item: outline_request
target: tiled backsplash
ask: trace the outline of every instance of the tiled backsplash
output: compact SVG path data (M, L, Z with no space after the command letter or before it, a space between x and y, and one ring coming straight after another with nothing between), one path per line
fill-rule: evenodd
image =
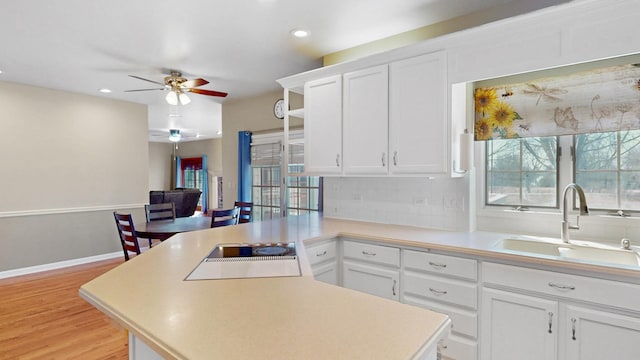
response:
M435 179L406 177L376 177L366 178L344 177L340 178L324 177L324 217L369 221L384 223L451 230L468 231L470 227L469 212L469 190L468 177Z

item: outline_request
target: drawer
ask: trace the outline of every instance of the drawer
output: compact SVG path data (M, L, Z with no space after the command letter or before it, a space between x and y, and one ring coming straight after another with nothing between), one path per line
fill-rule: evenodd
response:
M436 276L425 274L411 273L405 271L404 281L402 285L404 293L418 295L432 300L467 307L473 309L477 309L477 284L454 279L448 279Z
M319 263L335 259L337 251L336 241L324 242L326 243L315 244L306 248L307 257L310 265L320 264Z
M399 267L400 259L400 250L397 248L383 246L345 240L343 242L343 257L359 260L396 267Z
M473 281L477 280L477 261L472 259L468 259L451 256L436 254L425 252L409 250L403 250L404 267L408 269L412 269L426 272L458 277L468 279Z
M452 334L451 336L442 340L440 347L441 359L446 360L477 360L477 342L458 337Z
M405 294L402 302L408 304L424 308L441 313L446 314L451 318L452 324L452 333L464 335L473 338L477 338L478 334L478 316L476 312L444 304L426 300L419 298L410 296Z
M559 297L565 298L636 311L640 311L640 285L573 275L561 273L486 262L482 264L483 282L489 286L494 285L529 291Z

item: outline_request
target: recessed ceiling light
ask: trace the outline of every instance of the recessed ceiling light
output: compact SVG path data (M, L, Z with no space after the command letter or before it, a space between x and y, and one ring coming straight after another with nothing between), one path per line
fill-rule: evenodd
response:
M309 31L301 29L295 29L291 31L291 33L292 35L297 38L304 38L309 36Z
M101 88L100 90L99 88L99 92L104 93L109 93L113 92L109 89L105 88Z

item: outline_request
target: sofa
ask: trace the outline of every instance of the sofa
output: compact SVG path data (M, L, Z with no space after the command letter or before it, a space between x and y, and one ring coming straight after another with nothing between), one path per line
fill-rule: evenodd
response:
M149 192L149 203L152 204L165 203L174 202L176 213L176 217L188 217L193 215L196 209L201 193L200 189L180 188L173 190L153 190Z

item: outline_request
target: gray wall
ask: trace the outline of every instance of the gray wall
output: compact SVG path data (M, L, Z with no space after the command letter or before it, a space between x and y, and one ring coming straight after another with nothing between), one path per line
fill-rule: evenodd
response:
M132 211L137 219L145 220L142 205L146 202L149 183L147 133L147 107L143 105L72 93L4 82L0 82L0 123L6 137L0 142L2 157L0 199L0 271L104 254L121 250L111 213L115 210Z
M171 178L173 150L173 143L151 142L148 143L149 159L149 190L167 190L171 189Z

